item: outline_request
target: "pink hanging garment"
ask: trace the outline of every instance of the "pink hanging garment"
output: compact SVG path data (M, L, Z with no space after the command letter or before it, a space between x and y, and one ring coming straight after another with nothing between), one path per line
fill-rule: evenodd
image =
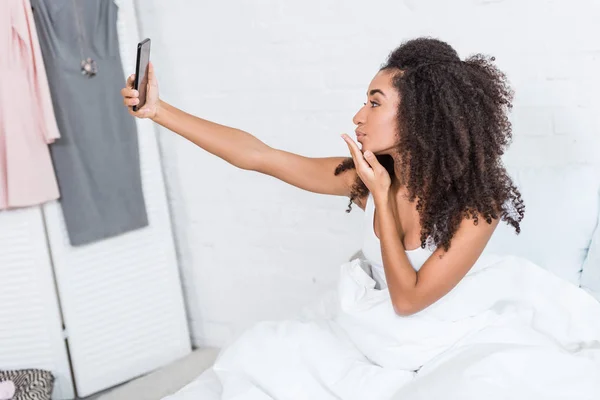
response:
M1 0L0 5L0 209L37 205L58 198L59 192L54 170L49 152L48 145L60 137L55 118L45 69L29 0Z

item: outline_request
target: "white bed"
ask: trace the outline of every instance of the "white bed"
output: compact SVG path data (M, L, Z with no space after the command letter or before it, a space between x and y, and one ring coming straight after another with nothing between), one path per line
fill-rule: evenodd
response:
M519 256L483 256L458 286L441 300L419 313L401 318L394 315L387 291L373 289L374 281L365 273L361 259L346 263L341 268L339 292L324 302L320 308L312 307L303 315L280 321L263 321L250 328L220 353L214 365L189 385L164 400L219 399L271 400L276 399L400 399L404 400L443 399L477 400L482 398L542 400L596 399L600 390L600 302L578 287Z

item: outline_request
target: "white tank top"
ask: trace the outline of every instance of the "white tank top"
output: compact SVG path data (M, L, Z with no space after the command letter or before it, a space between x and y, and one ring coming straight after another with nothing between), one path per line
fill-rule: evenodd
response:
M375 236L374 227L374 215L375 205L371 193L369 193L366 201L365 210L365 231L362 250L364 256L371 266L372 276L377 284L376 288L381 289L387 288L387 286L383 264L379 237ZM426 260L428 259L435 250L435 246L430 245L424 249L420 248L405 251L414 270L418 271Z

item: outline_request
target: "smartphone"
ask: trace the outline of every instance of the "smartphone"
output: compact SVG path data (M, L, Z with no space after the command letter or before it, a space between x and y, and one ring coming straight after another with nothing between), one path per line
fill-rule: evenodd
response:
M150 59L150 54L151 40L147 38L138 43L137 52L135 76L133 88L139 92L139 103L133 106L133 111L136 111L143 107L146 101L146 93L148 78L148 66Z

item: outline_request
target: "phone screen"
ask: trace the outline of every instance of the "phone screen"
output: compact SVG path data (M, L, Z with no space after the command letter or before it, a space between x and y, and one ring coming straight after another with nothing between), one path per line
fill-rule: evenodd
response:
M139 91L139 103L133 106L133 110L136 111L142 107L146 101L146 93L148 78L148 65L150 58L150 50L151 40L148 37L138 44L138 48L136 66L136 71L134 88Z

